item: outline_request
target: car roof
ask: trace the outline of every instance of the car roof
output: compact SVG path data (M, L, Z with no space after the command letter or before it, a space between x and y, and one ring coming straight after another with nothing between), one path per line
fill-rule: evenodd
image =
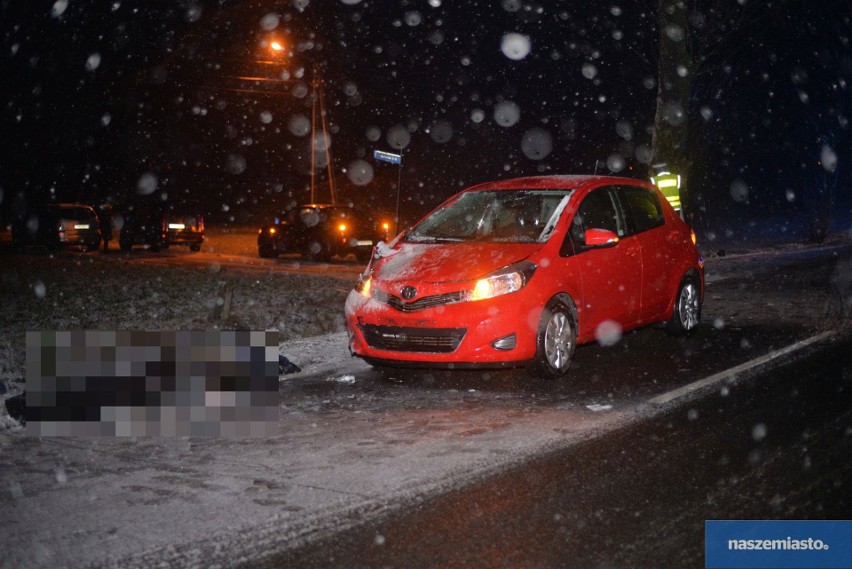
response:
M338 204L304 204L297 206L296 210L297 209L311 208L314 209L328 209L332 208L341 209L353 209L353 207L348 205Z
M546 176L536 176L522 177L488 182L472 186L467 190L491 190L529 188L552 189L575 189L586 185L623 184L642 185L646 186L650 183L638 179L613 176L595 175L550 175Z

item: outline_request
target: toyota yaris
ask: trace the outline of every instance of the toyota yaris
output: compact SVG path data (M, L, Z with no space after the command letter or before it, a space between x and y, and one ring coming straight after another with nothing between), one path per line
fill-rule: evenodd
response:
M673 335L689 335L699 323L704 289L703 261L696 247L694 234L655 187L639 180L599 176L546 176L523 178L481 184L458 193L388 244L380 243L344 306L352 353L375 365L442 367L527 366L536 377L555 378L566 376L577 345L662 321Z

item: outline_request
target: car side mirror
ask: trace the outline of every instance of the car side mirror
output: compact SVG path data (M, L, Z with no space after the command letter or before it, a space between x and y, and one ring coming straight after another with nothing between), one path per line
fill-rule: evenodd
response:
M613 247L618 243L619 239L616 234L608 230L592 228L585 231L585 246L589 247L600 248Z

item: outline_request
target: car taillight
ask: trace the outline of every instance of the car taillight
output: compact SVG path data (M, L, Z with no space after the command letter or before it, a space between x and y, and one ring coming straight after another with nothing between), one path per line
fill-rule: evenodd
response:
M691 229L690 234L691 240L693 244L693 245L697 245L697 237L694 231L692 230Z

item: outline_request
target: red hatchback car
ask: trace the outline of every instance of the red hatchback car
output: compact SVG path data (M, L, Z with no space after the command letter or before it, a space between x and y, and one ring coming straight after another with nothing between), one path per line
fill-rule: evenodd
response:
M703 261L695 244L695 236L654 185L637 180L602 176L546 176L513 179L476 185L455 195L387 245L379 243L366 270L347 299L345 313L352 353L373 364L430 367L482 367L527 365L534 375L549 378L566 376L576 345L619 336L624 331L663 321L675 335L689 335L699 323L704 287Z

